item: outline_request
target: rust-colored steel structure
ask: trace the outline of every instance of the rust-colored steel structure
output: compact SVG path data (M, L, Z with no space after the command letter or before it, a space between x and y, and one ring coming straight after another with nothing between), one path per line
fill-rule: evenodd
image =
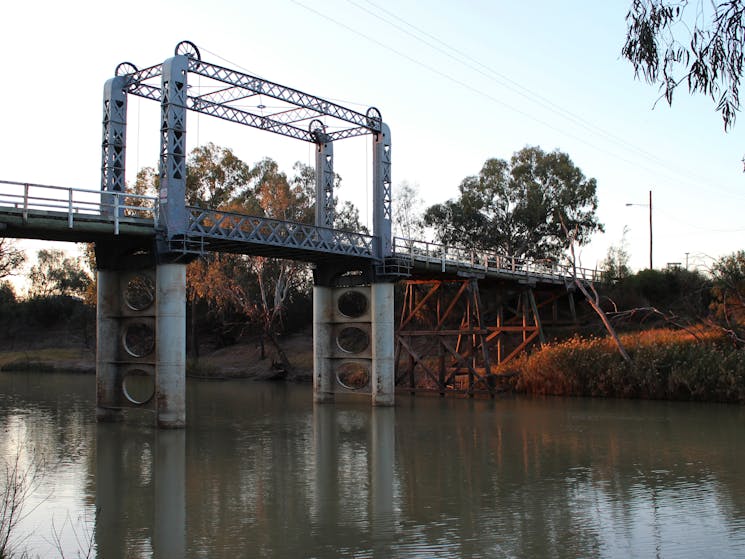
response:
M508 363L535 343L544 344L546 340L544 326L577 322L572 289L566 285L551 285L543 286L502 282L490 282L471 277L450 279L410 279L399 284L403 289L402 303L396 331L396 382L398 389L413 392L432 392L473 395L480 393L493 395L503 389L506 380L512 376ZM568 312L558 304L566 300Z

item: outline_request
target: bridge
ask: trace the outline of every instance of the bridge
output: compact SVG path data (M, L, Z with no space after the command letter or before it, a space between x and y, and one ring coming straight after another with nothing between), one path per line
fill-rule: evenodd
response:
M557 300L568 294L573 315L572 287L576 281L597 281L597 272L546 261L533 261L486 251L478 252L416 240L392 237L391 132L374 106L364 114L279 84L203 61L196 45L184 40L164 63L139 69L130 63L122 63L104 87L101 189L73 188L0 180L0 236L95 243L97 272L97 418L102 421L120 421L124 407L154 409L159 427L184 427L185 423L185 266L193 259L215 251L298 260L312 264L314 281L314 400L329 403L339 391L370 393L374 405L393 405L396 384L414 391L424 388L444 392L455 387L471 394L479 390L494 393L496 378L491 367L510 360L536 339L543 340L541 313L550 308L553 320L558 320ZM316 211L314 224L292 222L210 208L192 207L185 204L187 109L316 145ZM333 177L333 142L366 134L373 135L373 234L334 229ZM126 192L125 167L128 94L161 102L160 190L155 198ZM257 95L272 97L279 105L273 114L256 115L235 103ZM189 73L214 82L211 93L191 96L188 87ZM398 328L394 324L394 284L403 281L406 286ZM133 387L144 379L153 385L145 397L136 396ZM488 305L483 303L480 285L493 292Z

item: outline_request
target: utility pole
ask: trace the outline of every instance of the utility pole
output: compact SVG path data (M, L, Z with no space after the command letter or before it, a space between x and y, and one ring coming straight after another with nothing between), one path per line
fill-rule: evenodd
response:
M650 188L649 193L649 269L652 270L653 268L653 235L652 212L652 191Z
M652 212L653 208L652 201L652 191L650 188L649 193L649 197L648 204L640 204L628 203L624 204L628 207L631 206L647 206L649 210L649 270L653 269L653 227Z

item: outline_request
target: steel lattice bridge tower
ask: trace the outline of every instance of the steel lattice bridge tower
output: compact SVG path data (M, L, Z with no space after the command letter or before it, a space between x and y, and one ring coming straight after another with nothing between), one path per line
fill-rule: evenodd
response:
M301 260L313 264L314 401L331 402L339 392L369 393L374 406L393 405L395 384L406 384L412 391L422 387L443 393L468 377L465 390L471 394L480 387L493 394L495 381L490 364L509 360L535 339L543 339L540 314L551 305L556 320L557 289L566 293L574 280L595 281L595 272L544 261L530 261L488 252L477 253L421 241L392 238L391 135L378 110L371 106L364 114L306 93L202 60L197 46L185 40L177 45L174 55L160 64L140 69L125 61L104 86L102 158L100 192L0 180L0 236L95 243L97 274L97 416L100 421L120 421L125 407L153 409L159 426L169 428L185 427L186 295L185 267L191 260L209 252L226 252ZM316 196L314 225L186 205L186 148L187 114L191 111L315 144ZM363 135L373 136L373 235L334 229L334 142ZM161 103L158 196L141 196L126 192L127 105L130 94ZM259 96L272 98L273 113L259 115L245 109L245 100ZM408 278L397 332L394 326L394 282ZM210 93L190 94L189 78L200 75L200 86L210 86ZM482 305L479 280L497 294ZM395 365L408 360L396 379ZM508 345L510 332L519 336L513 346Z
M102 159L102 197L125 190L126 119L129 94L161 102L159 185L155 244L149 252L138 247L123 254L120 243L97 242L99 344L97 362L99 419L118 419L121 407L143 404L128 397L127 382L134 375L152 375L156 381L153 399L159 426L178 427L185 425L185 266L192 255L212 251L226 251L314 261L314 394L317 402L333 401L338 352L331 342L338 324L355 321L354 329L362 331L369 341L352 364L366 369L374 405L392 405L394 393L393 348L393 284L389 281L386 264L392 257L391 221L390 132L375 107L362 114L313 95L202 60L197 46L185 40L177 45L174 56L161 63L140 70L130 63L119 64L114 77L105 84ZM315 225L309 225L238 215L205 208L186 207L186 123L189 110L316 145L316 184ZM367 134L373 135L373 236L334 230L334 141ZM154 329L154 347L138 351L126 343L133 320L145 320ZM365 278L350 292L355 300L346 314L339 310L339 278L352 271ZM273 98L273 113L258 115L239 106L257 96ZM200 75L200 85L216 85L208 94L190 94L189 78ZM134 294L151 293L155 293L138 306L131 303ZM149 254L143 270L137 270L137 259ZM146 354L155 356L154 363L141 363Z

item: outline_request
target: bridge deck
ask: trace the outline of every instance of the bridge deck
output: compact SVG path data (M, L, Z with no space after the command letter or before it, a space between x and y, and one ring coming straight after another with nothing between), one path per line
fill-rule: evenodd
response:
M139 239L155 238L158 232L158 207L156 198L125 193L113 193L4 181L0 181L0 236L8 237L80 242L94 242L118 238ZM316 263L330 261L354 263L377 261L375 237L354 232L318 227L312 225L201 208L189 208L187 235L169 240L172 251L196 254L224 252L292 259ZM422 241L396 238L393 244L393 257L415 277L474 276L531 284L566 284L575 277L592 282L601 279L598 271L561 264L548 260L541 261L522 259L486 251L480 252Z

